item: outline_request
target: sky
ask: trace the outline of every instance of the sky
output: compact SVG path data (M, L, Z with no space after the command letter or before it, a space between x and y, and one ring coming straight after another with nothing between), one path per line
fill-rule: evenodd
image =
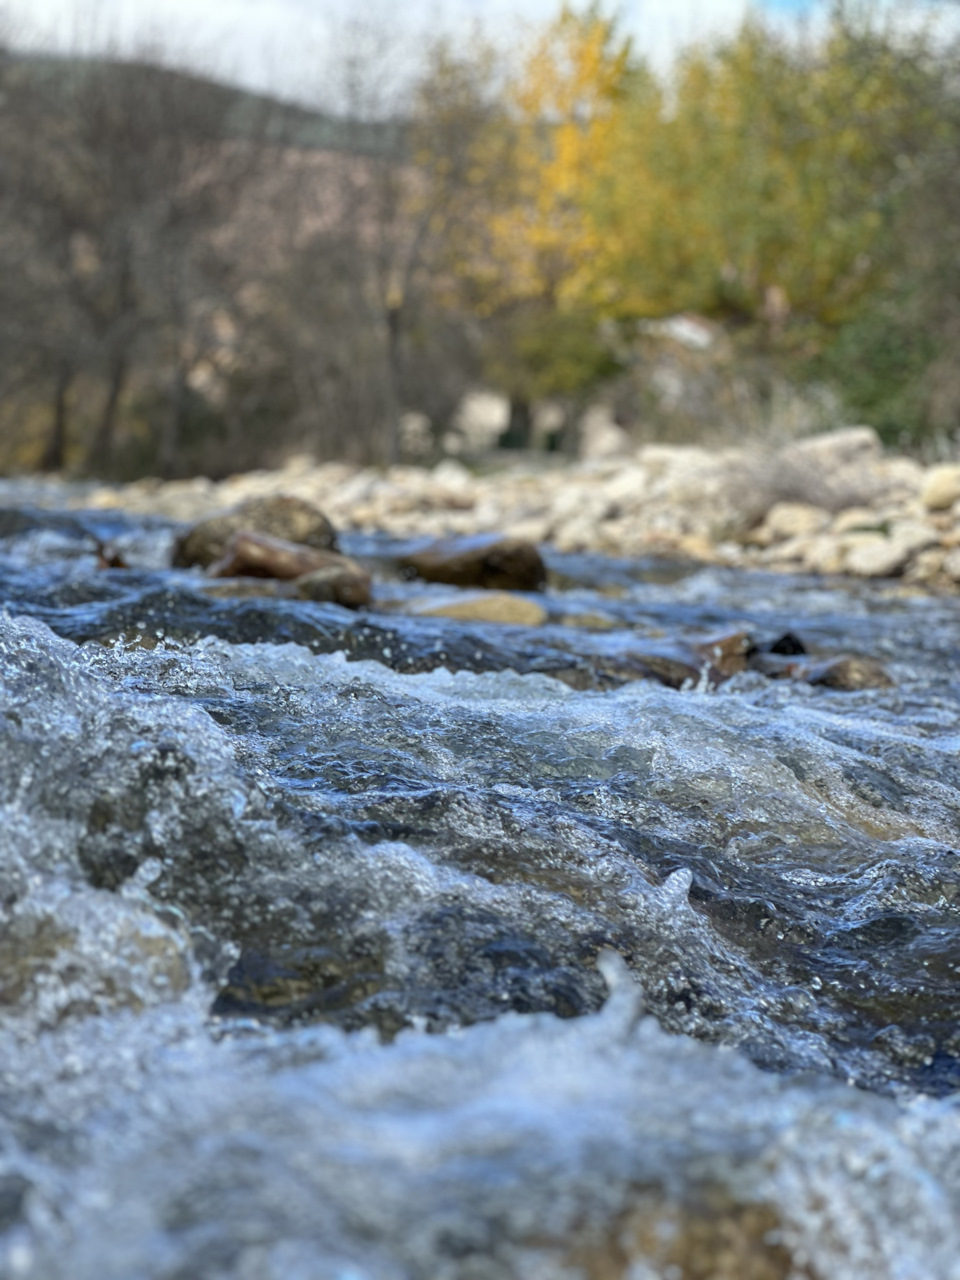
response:
M169 61L199 63L222 77L290 97L310 97L310 81L330 44L331 32L360 7L345 0L78 0L0 0L0 13L5 15L16 44L45 49L97 51L110 47L129 52L154 42L162 46ZM753 4L779 13L810 8L815 0L622 0L616 8L641 50L660 67L668 63L674 50L694 37L733 30ZM380 22L385 30L396 27L396 14L401 11L406 30L434 33L442 29L465 39L477 20L493 35L509 43L520 37L525 25L545 21L559 9L559 0L393 0L360 0L363 14Z

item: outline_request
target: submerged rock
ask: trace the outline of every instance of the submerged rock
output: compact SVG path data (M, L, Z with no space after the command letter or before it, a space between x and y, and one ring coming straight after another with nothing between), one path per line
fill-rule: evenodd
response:
M298 577L293 583L296 597L317 602L331 602L352 608L358 608L371 604L371 574L353 559L328 552L328 563Z
M679 1280L808 1280L812 1274L784 1243L785 1233L781 1216L770 1205L734 1203L727 1188L717 1185L696 1190L687 1202L659 1189L640 1192L630 1209L601 1233L583 1231L571 1249L568 1261L591 1280L609 1280L623 1276L675 1277Z
M449 585L502 590L538 591L546 582L546 571L540 552L533 543L521 539L503 538L492 535L483 535L473 538L434 542L401 558L401 566L425 580Z
M539 626L547 621L547 611L539 604L520 595L497 591L467 593L452 600L437 601L428 599L410 602L409 612L419 617L445 617L469 621L476 621L527 626Z
M331 550L336 548L336 532L327 517L314 505L298 497L277 495L260 498L252 498L227 511L196 524L175 542L172 561L173 567L186 568L198 565L204 569L223 557L231 537L242 531L256 533L321 550Z

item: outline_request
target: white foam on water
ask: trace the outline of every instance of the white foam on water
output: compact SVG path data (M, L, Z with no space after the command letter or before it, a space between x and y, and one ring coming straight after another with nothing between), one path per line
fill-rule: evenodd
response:
M0 1225L0 1275L30 1280L423 1278L577 1276L569 1242L587 1229L611 1239L644 1188L668 1213L719 1187L732 1205L768 1205L796 1262L831 1280L951 1280L960 1275L960 1116L955 1099L879 1098L815 1073L763 1073L731 1046L780 1035L794 1065L830 1068L829 1025L784 1024L783 1008L816 996L778 985L714 932L691 899L695 877L685 865L656 877L624 842L627 830L721 852L748 871L771 862L798 892L855 880L854 924L869 910L943 911L933 876L929 902L904 873L936 863L956 828L958 793L950 768L957 724L944 712L919 733L900 735L895 701L869 700L852 716L849 700L750 689L683 695L642 683L608 695L578 693L542 676L397 673L287 645L231 646L219 641L140 652L75 647L28 621L0 618L4 749L0 764L0 1093L0 1205L20 1199ZM550 949L557 929L575 935L605 918L649 943L630 963L654 975L657 947L701 983L712 982L723 1016L689 1026L724 1045L668 1033L649 1016L621 961L601 950L599 968L614 992L601 1011L574 1018L512 1013L436 1035L403 1030L392 1044L330 1026L268 1028L242 1018L209 1022L198 936L240 920L285 933L311 929L311 893L360 938L382 934L386 977L427 987L441 970L415 925L427 910L488 913ZM415 813L402 837L361 839L351 826L362 803L389 808L429 793L448 806L430 832ZM342 816L345 833L315 837L303 816Z

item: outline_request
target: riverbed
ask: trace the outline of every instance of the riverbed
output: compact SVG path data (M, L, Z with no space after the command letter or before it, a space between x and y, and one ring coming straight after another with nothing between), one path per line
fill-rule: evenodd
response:
M960 601L890 580L857 581L546 549L545 625L516 627L407 613L409 600L451 594L394 572L400 543L384 535L348 533L341 546L375 571L373 607L361 612L291 599L212 597L200 572L167 568L177 524L158 517L11 508L0 519L2 722L0 860L0 1275L13 1279L466 1280L918 1277L960 1277L960 864L956 853L960 815ZM767 640L791 632L814 657L851 653L882 660L893 685L847 692L747 670L718 685L705 677L677 689L623 675L635 646L745 629ZM109 542L128 568L98 569L98 543Z

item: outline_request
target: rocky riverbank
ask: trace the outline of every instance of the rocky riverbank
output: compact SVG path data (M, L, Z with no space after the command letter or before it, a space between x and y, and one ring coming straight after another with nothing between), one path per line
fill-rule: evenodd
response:
M752 447L714 451L696 447L645 445L630 456L549 467L526 461L478 475L448 460L433 469L403 466L380 471L298 458L279 471L242 474L217 483L202 478L165 483L150 479L123 486L102 486L59 497L76 506L121 509L131 513L194 520L253 497L285 492L319 505L338 529L435 536L493 533L551 544L561 551L595 551L618 556L667 555L727 566L867 577L903 577L906 581L949 590L960 584L960 465L923 466L913 459L886 454L874 430L857 426L798 441L777 450Z

